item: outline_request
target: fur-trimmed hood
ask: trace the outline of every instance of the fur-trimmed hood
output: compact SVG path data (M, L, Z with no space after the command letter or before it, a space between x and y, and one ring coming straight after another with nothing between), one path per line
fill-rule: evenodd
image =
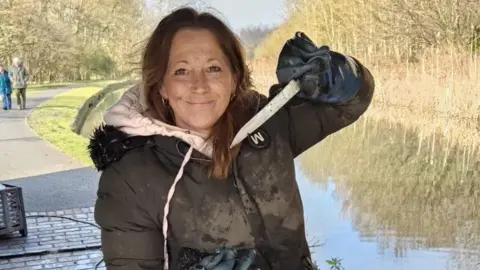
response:
M128 151L135 148L144 146L148 144L153 146L154 142L152 136L132 136L111 125L102 125L94 129L88 147L89 155L95 167L98 171L102 171L111 164L121 159L125 154Z

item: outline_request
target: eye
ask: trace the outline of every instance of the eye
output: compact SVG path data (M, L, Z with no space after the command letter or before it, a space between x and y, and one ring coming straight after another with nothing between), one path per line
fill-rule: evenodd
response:
M186 73L186 69L179 69L175 71L174 74L177 75L185 75Z
M208 71L211 72L220 72L222 69L220 67L216 66L212 66L208 68Z

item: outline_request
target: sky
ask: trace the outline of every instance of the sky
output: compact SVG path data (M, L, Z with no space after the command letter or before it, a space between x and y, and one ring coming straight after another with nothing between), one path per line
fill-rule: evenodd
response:
M261 24L268 25L278 24L284 19L283 0L214 0L210 0L210 5L221 13L226 19L230 26L236 30L249 25L257 25Z
M213 8L214 13L220 13L223 20L227 22L231 28L237 31L242 28L251 25L264 25L269 26L281 23L285 17L284 6L284 0L186 0L167 0L174 8L184 4L186 2L193 3L202 7L202 11L206 6L208 11L213 11L207 8ZM145 0L147 4L158 3L163 0Z

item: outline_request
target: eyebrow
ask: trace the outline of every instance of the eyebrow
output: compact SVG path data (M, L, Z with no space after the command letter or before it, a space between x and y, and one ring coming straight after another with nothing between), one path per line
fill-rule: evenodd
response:
M208 57L207 62L217 61L221 61L220 60L213 58L209 58ZM176 63L183 63L188 64L190 63L186 60L178 60L180 61L176 61Z

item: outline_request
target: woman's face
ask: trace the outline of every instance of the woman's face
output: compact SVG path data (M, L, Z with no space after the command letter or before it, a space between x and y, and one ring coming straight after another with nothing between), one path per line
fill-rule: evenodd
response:
M177 32L173 39L170 52L168 65L160 93L174 112L175 122L177 126L208 135L215 124L225 111L234 93L235 86L234 77L227 58L224 54L213 34L207 30L184 29Z

